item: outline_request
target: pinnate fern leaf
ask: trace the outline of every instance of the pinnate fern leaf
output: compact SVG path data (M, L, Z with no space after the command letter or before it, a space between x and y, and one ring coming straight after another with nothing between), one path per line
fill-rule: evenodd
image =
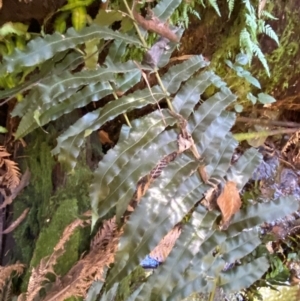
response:
M188 79L197 71L209 65L210 64L206 61L202 55L197 55L180 64L178 64L170 68L166 74L162 77L162 81L164 86L168 92L173 94L174 93L178 90L182 82Z
M102 108L96 110L85 115L60 136L58 137L57 142L58 142L56 148L51 152L54 154L59 154L59 161L69 164L69 167L74 168L76 164L76 161L85 137L85 133L94 131L98 129L106 122L120 115L136 108L141 108L148 104L156 104L157 102L165 97L158 86L152 88L152 94L148 89L138 90L133 93L110 102Z
M265 274L269 267L269 264L267 259L263 257L256 259L249 263L241 266L235 267L234 269L230 270L225 273L221 273L220 278L220 283L219 285L223 288L225 292L229 292L238 291L244 288L248 287L256 281L260 279Z
M109 103L102 108L87 114L79 120L58 138L58 142L57 147L53 150L53 154L59 154L59 159L68 164L71 168L75 167L77 157L80 151L80 148L84 141L85 132L89 131L93 131L101 127L103 123L121 114L129 111L133 109L142 107L148 104L155 104L165 97L165 95L159 86L152 87L152 93L147 87L143 90L138 90L131 94L124 96L119 99ZM202 56L196 56L183 63L173 67L162 77L162 82L169 93L175 93L178 89L183 81L192 76L195 71L208 65ZM123 66L120 72L125 71L123 72L134 70ZM115 67L112 66L103 70L110 70ZM135 71L137 68L135 64Z
M77 32L74 28L70 28L64 35L57 33L51 35L47 35L43 38L37 38L29 42L24 52L17 49L15 51L11 56L6 56L3 63L0 68L1 72L13 72L14 69L19 66L35 66L52 57L56 54L65 50L74 48L78 45L85 43L87 41L94 39L118 39L137 46L142 46L141 42L137 38L111 30L111 29L94 24L90 27L86 27L79 32Z
M267 24L263 27L262 32L265 33L267 35L272 39L279 45L279 40L277 35L273 29L269 24Z
M32 131L32 130L49 122L49 119L45 118L43 120L43 114L49 109L53 108L53 104L60 104L63 100L67 99L81 87L88 84L92 85L101 81L114 80L115 74L119 72L136 72L138 67L132 62L126 62L128 63L115 65L108 68L99 68L96 70L88 70L80 72L74 74L67 71L58 76L54 75L37 85L32 89L30 93L24 101L24 102L29 104L32 109L28 111L22 119L16 133L16 137L20 138ZM37 109L39 111L40 121L39 125L36 123L33 117ZM83 96L81 90L77 95L73 97L73 102ZM57 117L53 115L50 120L55 120ZM36 110L33 109L35 106Z
M183 226L182 235L176 240L176 252L172 252L163 265L158 268L154 276L149 279L136 298L131 300L179 300L176 298L173 299L173 291L176 290L176 286L185 282L185 271L190 265L194 257L202 247L203 243L207 243L205 249L213 251L216 241L220 244L225 240L226 236L222 233L215 235L215 231L210 231L217 217L216 212L208 212L202 207L198 207L194 213L190 223Z
M103 217L106 213L118 203L125 209L128 203L133 196L136 186L131 184L137 182L141 176L147 174L163 156L165 152L173 152L176 148L176 132L170 131L160 134L165 128L164 122L160 113L156 112L151 114L146 118L133 122L131 131L131 135L127 139L120 143L104 157L95 173L95 177L90 194L92 202L92 208L99 218ZM176 121L172 117L163 116L166 124L170 125ZM152 154L153 150L152 145L157 145L157 152Z
M108 283L112 284L114 281L118 281L133 269L138 262L157 245L160 240L191 210L197 201L201 198L207 187L200 179L196 172L197 168L197 164L194 159L187 155L183 154L163 170L161 177L155 181L146 194L126 225L123 236L120 243L120 248L116 256L116 263L109 276ZM195 133L195 143L198 143L200 138L196 135L199 130L199 126L208 128L215 123L218 124L219 131L209 130L208 137L201 137L205 141L201 150L204 154L206 149L211 145L216 146L216 140L220 143L233 124L235 117L231 114L226 114L222 115L222 111L231 103L235 100L235 96L230 93L228 89L224 89L208 100L201 106L199 111L193 112L197 123L193 124L194 120L192 118L191 134ZM231 138L226 141L229 141L230 147L226 144L225 149L229 154L225 157L223 147L218 153L217 158L212 164L212 170L223 170L224 166L229 167L232 154L236 144L235 140ZM222 131L220 131L220 124L223 124L227 117L229 121L227 127L223 126ZM223 157L227 158L225 165L221 158ZM226 169L221 173L220 171L220 177L226 173ZM139 225L139 235L135 232ZM222 164L221 168L217 169L218 164ZM194 108L190 105L190 111ZM191 114L185 110L186 114Z
M255 44L253 44L253 52L257 57L263 66L268 76L270 76L270 72L268 64L264 54L262 52L259 46Z
M241 49L243 49L247 54L249 58L249 62L253 61L252 60L253 52L253 43L251 39L251 37L249 33L245 27L241 32L240 35L240 45Z
M227 0L229 12L228 17L229 19L233 11L235 3L235 0Z
M214 9L219 16L221 16L221 15L218 4L216 0L208 0L209 3Z
M182 1L180 0L162 0L154 7L153 11L154 15L160 19L161 21L165 21L170 18L170 17L178 6L179 6Z

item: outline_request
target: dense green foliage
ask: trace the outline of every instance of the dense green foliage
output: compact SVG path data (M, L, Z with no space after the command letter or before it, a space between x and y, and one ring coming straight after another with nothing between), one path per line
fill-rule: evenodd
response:
M89 111L58 136L56 146L52 151L59 161L75 172L78 159L87 137L107 123L122 115L127 122L122 128L118 142L103 158L95 171L90 191L92 214L92 226L113 214L124 229L115 258L115 262L104 279L95 283L91 289L89 300L110 300L116 294L119 284L137 268L141 260L154 249L163 238L178 224L182 224L182 232L171 253L164 263L129 296L126 300L181 300L194 292L213 294L217 287L223 288L225 292L237 291L249 287L267 272L269 265L267 257L250 254L261 244L257 228L263 221L270 221L295 211L297 206L292 197L281 198L264 204L258 204L244 208L234 216L229 228L225 231L219 230L220 214L217 210L209 211L199 203L211 187L198 175L197 168L204 165L209 178L215 178L221 183L234 181L240 192L261 160L261 155L254 149L247 150L233 166L231 160L237 144L230 131L235 122L235 113L226 111L227 107L235 103L236 97L221 78L209 69L209 63L200 54L166 69L163 75L159 73L168 62L177 44L172 42L162 56L158 66L153 69L131 60L123 61L128 49L139 49L143 54L147 50L138 28L138 36L132 29L134 25L127 27L122 23L120 32L103 25L95 24L84 28L86 21L75 20L73 9L79 9L70 2L60 11L72 11L73 28L68 29L63 35L58 32L31 40L23 50L18 49L8 56L4 56L0 69L2 73L7 75L25 67L36 71L25 83L0 92L0 98L12 97L18 93L27 92L22 101L17 104L11 115L22 118L15 136L21 138L39 128L46 130L46 126L73 111L95 103L96 109ZM178 150L179 121L170 111L174 112L183 118L203 161L198 160L188 150L177 156L175 160L164 167L158 179L154 181L126 223L122 224L122 217L135 192L138 181L151 172L163 158ZM247 54L247 64L255 54L269 74L268 65L258 45L257 35L264 32L278 43L278 39L271 27L258 18L250 1L244 0L245 27L240 34L240 50ZM161 21L168 20L182 1L163 0L152 10ZM135 88L142 78L142 69L155 73L158 83L142 89ZM127 114L150 105L155 108L153 112L129 121ZM52 226L42 232L37 247L41 248L49 233L63 231ZM241 75L259 89L261 84L244 69ZM70 215L77 213L76 200L70 198ZM209 4L220 14L217 1L209 0ZM114 22L108 13L104 19L109 26ZM234 8L234 1L228 1L230 17ZM158 102L168 104L168 109L159 109ZM232 269L226 270L226 264L237 262ZM103 55L104 61L99 67L97 57ZM213 87L213 92L209 97L205 97L205 92ZM121 16L122 22L132 22L131 18ZM63 33L65 23L55 24ZM50 249L58 239L53 233ZM68 15L61 13L61 18L64 23ZM79 236L77 232L74 237L78 245ZM241 71L235 65L228 63L235 70ZM103 103L102 98L113 96ZM69 205L64 201L60 208ZM178 38L183 33L179 29ZM32 258L36 262L42 258ZM107 53L101 52L105 48ZM97 58L91 61L96 54Z

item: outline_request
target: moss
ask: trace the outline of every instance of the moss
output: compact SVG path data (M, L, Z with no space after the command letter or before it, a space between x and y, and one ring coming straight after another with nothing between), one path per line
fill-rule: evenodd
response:
M13 252L13 256L18 260L26 264L29 264L34 248L36 239L39 233L41 226L46 219L49 212L48 202L52 193L52 169L55 163L50 152L52 148L45 139L45 134L38 130L28 138L28 145L25 151L25 159L23 163L23 171L28 167L31 173L30 185L17 197L13 204L14 216L14 220L19 216L20 216L24 209L29 207L30 210L24 222L14 231L14 235L16 246Z
M40 234L38 241L37 240L35 251L31 262L31 266L37 266L42 258L52 254L54 247L59 240L65 227L74 220L74 218L78 213L77 199L65 199L58 208L49 224L49 227L43 229ZM77 233L71 237L70 243L72 241L76 242L79 239ZM69 257L74 257L74 249L72 249L70 253L69 250L66 255ZM69 258L65 258L67 262L71 259ZM68 247L70 245L68 242ZM77 253L75 257L77 258ZM65 257L65 255L62 256Z
M66 226L74 220L74 218L78 213L77 199L64 199L61 204L53 216L51 220L48 227L44 227L39 236L30 265L32 267L36 267L39 263L41 259L50 255L53 253L53 249L59 240ZM78 251L80 243L80 235L79 230L76 230L69 241L66 243L65 248L66 252L59 259L55 268L55 272L59 275L64 275L72 266L76 262L78 258ZM31 269L32 268L28 269L22 285L22 290L26 291L27 286L30 275Z

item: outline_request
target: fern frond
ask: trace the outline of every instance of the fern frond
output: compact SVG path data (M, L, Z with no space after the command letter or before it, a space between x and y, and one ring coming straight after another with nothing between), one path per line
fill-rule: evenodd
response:
M274 20L278 20L278 18L271 14L271 13L264 10L261 12L261 16L266 18L269 19Z
M253 44L253 52L254 54L259 60L262 64L265 69L266 72L268 76L270 76L270 72L268 64L264 54L262 52L259 46L255 44Z
M106 275L107 267L114 262L114 254L115 254L121 233L122 232L116 232L114 236L109 240L105 248L95 248L75 265L65 276L60 279L60 282L55 283L51 289L48 293L44 301L50 300L63 301L68 298L74 296L85 296L88 290L92 285L96 281L101 281L103 284Z
M235 3L235 0L227 0L229 12L228 17L229 19L233 11Z
M244 50L247 54L250 62L252 61L253 54L253 50L254 44L251 39L251 37L249 33L245 27L241 32L240 35L239 40L240 44L240 48Z
M202 6L202 7L206 8L206 6L204 2L204 0L198 0L198 1Z
M24 114L16 133L16 137L22 137L40 126L42 126L51 120L55 120L65 112L70 112L76 103L80 102L79 108L80 107L88 103L81 97L85 94L93 94L87 98L87 101L96 100L97 95L96 89L100 86L102 93L104 85L96 85L101 81L107 84L109 80L114 81L116 73L127 73L132 72L136 75L137 67L133 62L126 62L128 63L112 65L107 68L99 68L96 70L86 70L74 74L68 71L65 72L60 75L54 75L35 87L31 92L23 101L30 104L30 110ZM39 125L36 121L34 116L38 110L39 116ZM72 101L74 103L67 106L67 110L59 111ZM50 114L46 112L49 110L57 114ZM82 87L89 84L90 86L80 89ZM68 103L61 104L64 100ZM58 110L58 114L54 111ZM99 92L100 96L103 94ZM124 85L122 88L125 89ZM52 107L57 104L54 108Z
M59 250L64 249L64 246L74 232L78 227L84 227L91 223L90 222L89 220L83 220L78 218L78 219L75 220L65 228L63 233L59 241L54 248L54 251L58 251ZM90 212L86 213L85 212L84 216L90 216ZM62 254L63 253L58 254L61 256ZM51 257L53 257L52 255Z
M189 155L183 154L179 156L163 170L161 176L157 179L153 183L131 216L124 229L124 233L120 242L120 248L116 255L116 262L114 267L109 275L108 284L109 286L123 277L132 271L137 262L143 259L175 225L181 221L198 200L197 195L202 195L206 188L199 178L196 172L197 166L196 162ZM236 144L234 140L227 137L224 140L225 133L230 130L234 122L234 116L231 114L223 114L222 110L235 100L235 96L224 88L200 106L201 111L194 112L193 117L189 125L190 132L204 157L207 157L217 149L218 151L210 162L211 165L208 171L210 176L222 177L230 165L231 156ZM192 105L188 105L190 112L183 106L182 110L188 117L191 112ZM139 225L140 236L136 234L136 228ZM217 167L220 163L220 156L222 156L222 167ZM125 259L122 252L128 252ZM202 136L203 128L208 129ZM182 103L186 103L184 99L181 99ZM151 210L148 208L151 202ZM154 233L154 227L158 230Z
M256 16L254 15L246 14L245 17L245 22L247 26L247 29L251 36L251 40L254 41L258 40L257 39L256 37L257 35L257 28L258 28Z
M165 21L172 15L175 10L180 4L183 1L179 0L161 0L163 1L159 1L159 3L153 8L153 12L155 16L159 18L161 21Z
M6 158L6 157L10 156L10 155L3 146L0 146L0 166L5 172L3 176L2 177L2 181L1 185L9 189L13 189L19 185L20 181L20 174L21 176L20 170L16 162Z
M279 39L277 35L270 25L269 24L265 24L262 28L261 32L266 34L267 35L277 43L278 46L279 44Z
M13 290L12 279L9 279L6 284L4 290L0 291L0 297L1 301L9 301L13 300L13 295L12 297Z
M221 16L221 15L217 1L218 0L208 0L208 2L214 9L219 16Z
M255 15L255 10L253 6L254 5L252 5L250 0L242 0L243 4L244 3L247 10L250 15Z
M97 249L100 250L104 249L113 238L117 228L116 218L115 217L111 219L104 222L103 225L96 234L92 240L90 246L92 251Z
M54 274L52 267L48 267L47 264L47 259L45 258L41 260L39 265L35 268L33 266L31 273L31 274L28 285L26 296L26 300L29 301L33 301L43 286L43 282L47 281L49 279L46 277L47 273L51 273Z
M74 28L71 28L63 35L56 33L48 35L43 38L36 38L29 43L24 51L16 50L12 55L4 57L4 61L0 67L0 72L13 72L13 70L19 66L35 66L49 59L58 53L75 47L88 41L94 39L119 39L127 42L128 43L142 47L141 43L137 38L116 32L106 27L100 26L94 24L89 27L86 27L78 33Z
M5 266L0 266L0 276L1 274L0 281L0 292L1 292L6 284L6 281L10 279L11 275L15 272L18 276L23 273L25 267L23 264L17 263L16 264Z
M190 6L189 7L188 12L195 16L196 17L200 20L201 20L201 18L199 12L194 9Z

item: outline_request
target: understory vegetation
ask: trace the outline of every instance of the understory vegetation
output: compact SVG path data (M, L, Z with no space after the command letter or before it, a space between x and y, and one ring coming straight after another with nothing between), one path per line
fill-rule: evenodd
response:
M270 235L263 235L263 226L298 211L298 200L291 194L280 194L264 199L252 195L248 187L255 188L255 175L263 160L262 154L254 147L239 149L239 141L254 138L246 133L243 137L232 133L238 113L248 106L272 104L276 100L265 92L259 80L249 70L254 59L258 60L267 76L273 76L259 42L259 37L264 34L279 45L279 38L267 20L277 20L266 8L266 1L187 1L175 0L98 2L96 15L88 12L95 1L68 0L66 4L46 19L39 34L29 34L27 24L7 23L0 28L2 61L0 67L0 104L7 107L10 123L1 124L0 156L2 208L13 208L13 222L9 229L0 229L3 235L13 232L16 250L10 253L7 265L0 266L0 300L85 300L89 301L128 300L182 300L196 293L200 300L217 300L218 294L251 300L261 297L258 288L267 287L288 281L291 276L285 260L267 245L275 239ZM180 51L180 41L192 18L201 18L206 11L219 15L225 10L229 20L239 24L234 41L213 64L201 54L173 56ZM298 259L298 241L287 240L291 254ZM14 149L17 157L11 158Z

